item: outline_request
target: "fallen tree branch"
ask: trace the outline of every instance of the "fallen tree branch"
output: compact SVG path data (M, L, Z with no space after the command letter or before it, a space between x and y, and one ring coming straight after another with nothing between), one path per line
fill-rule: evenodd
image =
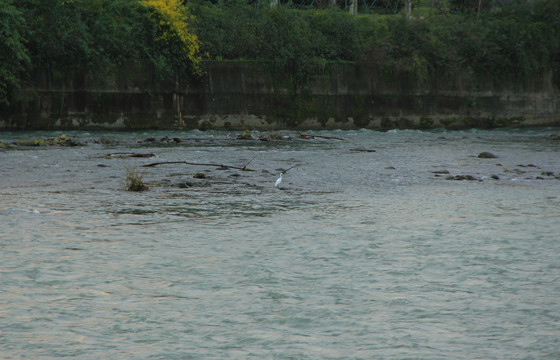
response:
M242 166L241 170L246 171L251 171L247 169L247 166L258 156L254 156L254 157Z
M354 148L350 149L350 151L355 152L375 152L377 151L373 149L361 148Z
M311 135L306 133L303 133L299 135L301 138L308 139L318 138L336 140L346 140L346 139L338 137L328 136L315 135Z
M245 164L243 167L241 167L221 164L209 163L197 163L186 161L167 161L163 162L158 162L142 165L144 167L151 167L160 165L171 164L183 164L197 166L209 166L218 167L224 169L235 169L245 171L253 171L255 170L248 169Z
M298 164L294 165L283 171L281 172L285 174L286 173L290 170L300 165L301 164Z
M142 153L122 152L117 152L115 153L111 153L104 156L105 158L124 157L133 157L144 158L155 157L154 153Z

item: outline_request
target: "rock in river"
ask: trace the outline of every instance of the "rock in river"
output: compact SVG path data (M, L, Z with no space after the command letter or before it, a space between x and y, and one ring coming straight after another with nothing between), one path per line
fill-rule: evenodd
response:
M497 158L497 156L489 152L481 152L478 156L478 158Z

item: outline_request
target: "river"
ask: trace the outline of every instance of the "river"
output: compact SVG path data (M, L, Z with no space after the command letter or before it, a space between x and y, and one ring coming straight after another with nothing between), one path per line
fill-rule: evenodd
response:
M447 131L315 131L308 134L322 137L302 139L299 132L281 131L270 139L237 140L235 132L167 131L121 132L70 131L65 133L82 144L72 147L7 147L0 150L0 359L17 359L347 359L560 359L560 141L551 138L560 128ZM8 144L23 139L56 137L62 132L1 132L0 141ZM142 192L125 191L125 177L137 170L150 190ZM174 161L246 166L249 170L179 163L142 167L149 163ZM296 165L284 175L279 189L273 186L281 171ZM149 152L155 156L146 159L128 155ZM477 158L480 152L491 152L497 158ZM167 137L181 142L159 141Z

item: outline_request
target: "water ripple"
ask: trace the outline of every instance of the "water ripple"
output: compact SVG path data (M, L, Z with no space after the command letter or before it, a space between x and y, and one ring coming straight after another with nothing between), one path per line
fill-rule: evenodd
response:
M559 359L560 306L559 180L551 176L540 180L541 172L560 173L559 146L547 140L548 129L535 130L464 131L322 132L318 134L345 137L345 141L234 142L235 134L225 132L69 133L87 144L76 149L9 149L0 151L0 288L0 345L5 359L70 357L82 359L114 358L159 359L484 359ZM104 159L104 152L140 151L145 147L136 140L153 136L188 137L185 143L179 146L149 145L160 161L183 160L242 164L253 158L254 173L183 166L147 168L144 177L152 189L141 194L124 191L123 181L127 167L138 167L154 159ZM434 169L482 177L498 173L500 180L454 181L433 175ZM302 164L285 175L282 191L273 187L278 170L296 163ZM50 136L55 133L2 133L3 143L27 136ZM103 146L87 142L101 136L116 138L116 144ZM475 158L480 151L492 151L501 157L490 161ZM192 176L201 171L208 175L203 184ZM352 152L353 148L373 149L377 152Z

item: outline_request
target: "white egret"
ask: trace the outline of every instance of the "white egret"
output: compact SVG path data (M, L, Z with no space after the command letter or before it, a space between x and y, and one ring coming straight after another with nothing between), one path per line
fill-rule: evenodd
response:
M285 172L281 172L280 175L280 176L276 181L274 186L278 188L282 181L282 176L284 173Z
M282 181L282 176L290 170L294 168L300 164L295 164L297 165L294 165L285 170L280 173L280 176L276 181L274 186L278 189ZM281 170L283 169L278 169Z

